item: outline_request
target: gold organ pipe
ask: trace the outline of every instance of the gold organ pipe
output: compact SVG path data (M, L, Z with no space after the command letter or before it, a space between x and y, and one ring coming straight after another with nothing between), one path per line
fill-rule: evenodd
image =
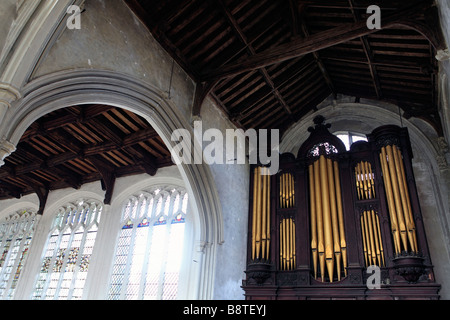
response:
M365 173L365 177L367 184L367 188L366 199L370 199L372 198L371 191L372 187L371 182L371 178L369 174L368 163L366 160L363 164L364 166Z
M370 163L366 161L361 161L356 165L355 170L355 175L356 185L358 200L371 199L375 198L375 183L374 183L372 167Z
M262 181L263 186L262 195L262 212L261 227L262 239L261 237L262 245L262 250L261 255L262 259L265 259L266 247L267 234L266 231L266 222L267 216L266 218L267 210L267 179L268 177L266 173L266 168L264 167L262 168L263 172Z
M404 217L407 233L408 238L411 248L415 253L414 241L412 233L412 221L410 221L410 216L408 212L408 207L406 199L406 192L404 188L404 183L401 170L400 162L398 156L398 148L394 145L392 148L393 155L397 180L399 188L400 196L400 200Z
M384 253L383 243L382 241L380 225L378 214L373 210L366 210L362 212L360 219L361 221L361 226L363 241L363 247L364 255L366 266L373 265L381 266L385 266Z
M284 262L285 260L283 259L284 255L284 220L282 220L281 219L279 229L280 227L280 269L283 270L284 270Z
M330 282L334 281L334 267L336 263L337 279L341 280L341 270L343 265L345 275L347 275L346 241L345 238L342 197L340 184L338 163L322 155L315 162L308 167L309 179L311 224L311 245L314 273L314 277L317 278L318 270L320 270L321 280L325 282L325 275L327 274ZM293 236L291 240L292 255L295 255L295 231L293 228L291 232ZM293 262L292 266L295 267L295 256L293 256ZM292 229L296 222L292 220Z
M311 245L313 258L314 278L317 279L317 257L318 259L317 250L317 235L316 212L316 205L315 196L314 173L314 169L313 165L309 165L308 169L309 171L309 176L310 196L310 200L311 222Z
M368 244L368 258L371 265L376 265L375 245L374 244L373 233L370 222L370 217L368 212L364 210L364 220L366 227L367 225Z
M336 191L336 199L339 225L340 245L342 253L344 272L345 276L347 276L347 265L346 244L345 235L344 222L343 211L342 198L340 180L339 169L338 164L335 160L333 164L334 168L334 172Z
M257 182L258 176L258 168L254 168L253 190L253 209L252 230L252 260L256 259L255 258L256 252L256 227L257 223L256 222L257 208L258 198L257 200L258 194L258 186Z
M262 189L261 180L261 171L260 173L261 167L256 170L258 171L257 180L257 201L256 222L256 236L255 234L256 242L256 259L260 259L261 238L261 193Z
M271 223L271 203L270 205L271 194L270 189L271 191L271 177L269 174L269 170L267 167L266 172L268 176L267 179L267 201L266 199L267 205L266 234L266 239L267 243L266 248L267 252L266 253L266 259L269 259L270 247L271 235L270 237L271 231L270 233Z
M252 260L259 259L263 259L267 260L269 258L270 248L270 211L271 213L270 204L270 177L268 169L264 167L258 167L254 169L253 178L253 207L252 230Z
M295 181L294 176L290 177L292 178L292 192L293 206L297 205L296 204L295 193Z
M291 219L289 219L289 256L290 266L290 270L293 270L294 268L294 251L293 247L294 243L293 232L293 220Z
M363 250L365 262L366 267L367 266L369 265L368 260L368 255L367 236L367 227L364 221L364 215L361 215L360 219L361 221L361 226L363 242Z
M407 210L409 218L410 225L408 227L409 232L412 234L412 244L413 250L414 252L418 252L418 248L416 235L415 231L416 229L413 214L412 215L411 203L408 188L406 179L406 175L403 162L403 158L401 152L399 148L397 148L398 158L399 160L400 168L402 175L402 180L405 192L407 206Z
M405 217L405 221L408 233L408 238L412 251L417 252L415 235L415 231L414 221L412 216L411 207L407 198L407 194L409 198L409 196L407 187L406 182L403 164L403 160L401 156L400 150L394 145L393 150L397 175L401 197L401 200Z
M415 225L412 213L410 200L401 150L395 145L391 146L382 147L380 156L388 201L389 208L396 252L398 255L403 249L407 252L409 247L414 252L418 252L417 239L415 231ZM393 228L397 223L397 229ZM396 234L400 231L400 237Z
M292 189L291 180L291 176L290 174L286 174L287 184L288 188L287 195L287 206L288 208L292 207Z
M320 176L321 182L323 219L324 234L325 246L325 260L330 281L331 283L333 279L333 271L334 267L333 258L333 241L332 226L330 208L329 190L328 181L326 159L322 154L319 158L320 170Z
M374 235L375 250L377 262L378 262L378 266L381 266L381 254L379 240L380 238L378 234L378 230L376 220L376 215L374 211L375 210L371 210L371 217L372 221L371 222Z
M368 163L369 170L369 174L371 182L372 197L374 198L376 197L375 188L374 176L372 171L372 167L370 163Z
M286 270L287 268L287 253L288 249L287 228L287 224L286 219L283 219L283 267L284 265L283 269Z
M285 184L284 181L284 175L283 173L280 177L280 207L283 208L285 207L285 192L284 188Z
M369 198L368 193L368 186L367 175L366 171L365 164L364 162L361 162L361 170L363 185L364 190L363 194L363 198L366 199L368 199Z
M290 270L291 266L290 255L291 248L290 250L290 228L289 219L285 219L285 232L286 250L286 270Z
M331 159L327 159L327 165L328 181L330 201L331 215L332 226L333 236L333 245L335 258L335 262L337 267L338 281L340 281L341 269L341 262L340 264L341 256L340 238L339 231L339 224L337 211L336 198L336 189L334 175L334 171L333 162Z
M385 184L388 204L390 217L391 221L391 228L393 236L396 254L399 254L401 251L400 242L401 244L400 236L398 228L398 225L396 209L394 202L394 197L392 189L390 174L387 162L386 148L382 147L380 156L380 160L382 167L383 175L383 179Z
M380 250L380 254L382 259L382 266L385 266L384 250L381 233L380 223L378 215L376 215L376 221L378 233L379 239Z
M396 209L399 229L400 231L400 236L404 249L407 250L408 246L407 233L404 214L403 213L400 196L400 192L398 183L394 157L393 154L392 146L388 145L386 149L388 157L388 164L391 180L394 197L394 201Z
M355 175L356 185L358 198L360 201L362 197L361 194L360 187L361 189L360 182L360 163L358 163L355 169Z
M297 267L296 266L296 237L295 222L296 221L292 220L292 240L293 238L292 245L292 250L293 264L293 268Z
M280 221L279 231L280 237L280 270L292 270L295 266L295 225L292 218L282 218ZM290 173L285 173L280 176L280 208L290 208L294 206L295 188L293 175Z
M318 159L314 164L314 182L315 192L316 208L316 212L317 234L318 244L317 244L319 260L319 265L321 272L321 278L322 282L324 281L325 269L325 256L324 235L324 231L323 224L324 226L323 218L322 201L322 197L320 175L320 165Z

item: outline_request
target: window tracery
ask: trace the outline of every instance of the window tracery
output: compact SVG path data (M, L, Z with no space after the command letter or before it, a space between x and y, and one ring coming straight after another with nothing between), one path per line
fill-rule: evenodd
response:
M166 187L155 187L147 191L143 191L129 198L123 207L121 224L109 289L108 299L114 300L149 299L159 299L168 300L177 298L183 248L188 199L188 195L184 189L167 185Z
M90 257L91 257L97 234L98 227L103 209L103 204L94 200L85 200L83 199L60 207L54 222L48 240L37 281L32 296L33 299L71 299L76 300L81 299L88 272Z

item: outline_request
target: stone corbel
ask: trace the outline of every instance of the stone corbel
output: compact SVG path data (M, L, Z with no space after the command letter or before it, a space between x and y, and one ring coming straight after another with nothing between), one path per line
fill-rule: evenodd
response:
M438 50L437 52L436 59L441 62L450 60L450 53L448 48L443 50Z
M1 139L0 142L0 167L2 167L5 163L4 164L4 159L14 152L16 150L16 146L11 143L5 139Z
M0 83L0 124L2 123L4 116L9 108L11 107L12 102L13 102L20 98L20 94L18 90L8 84Z
M0 83L0 104L3 104L10 108L11 103L16 100L20 98L20 93L17 89L10 85L5 83Z

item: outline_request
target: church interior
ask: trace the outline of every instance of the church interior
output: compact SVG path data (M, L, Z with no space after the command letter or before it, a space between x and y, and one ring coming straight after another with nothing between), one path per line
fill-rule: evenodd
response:
M450 300L450 293L450 28L450 4L449 0L210 0L1 0L0 13L0 300ZM175 132L187 133L194 141L182 141L202 156L215 143L207 131L224 135L229 132L276 132L279 137L275 150L280 165L273 173L263 161L252 162L249 139L233 141L233 152L246 154L245 164L229 158L223 163L181 162ZM193 123L201 123L201 133Z

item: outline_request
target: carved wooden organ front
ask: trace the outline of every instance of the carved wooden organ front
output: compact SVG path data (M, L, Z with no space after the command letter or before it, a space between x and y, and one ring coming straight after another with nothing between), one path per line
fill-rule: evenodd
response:
M394 126L386 126L375 129L368 137L368 142L362 141L354 143L348 152L340 139L330 133L322 117L315 118L315 128L309 128L310 136L299 149L297 157L292 154L281 154L280 169L276 175L269 175L268 169L262 166L252 166L251 171L247 266L246 275L243 285L247 299L331 299L335 298L354 299L437 299L440 286L435 281L418 199L411 161L412 153L407 129ZM380 289L374 289L379 281Z

